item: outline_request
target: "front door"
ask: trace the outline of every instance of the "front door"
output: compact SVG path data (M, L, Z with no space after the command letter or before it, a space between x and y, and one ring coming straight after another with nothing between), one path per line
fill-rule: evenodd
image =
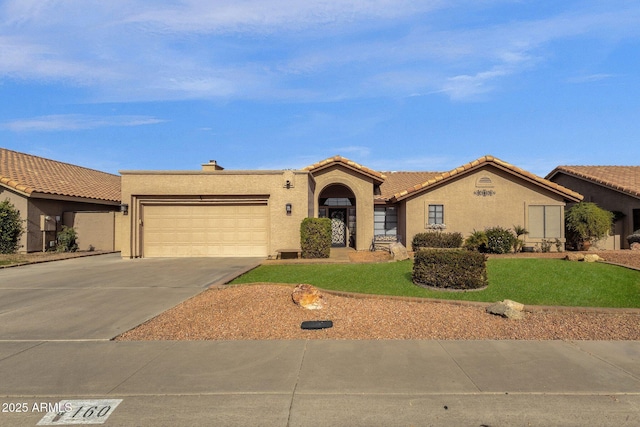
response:
M346 247L346 209L342 208L329 208L329 217L331 218L332 232L332 246L337 247Z

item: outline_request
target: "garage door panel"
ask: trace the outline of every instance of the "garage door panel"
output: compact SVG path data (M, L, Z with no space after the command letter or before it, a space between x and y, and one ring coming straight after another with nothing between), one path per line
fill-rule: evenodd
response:
M143 256L148 257L240 256L266 256L268 252L268 208L266 204L253 204L249 205L153 205L143 206Z

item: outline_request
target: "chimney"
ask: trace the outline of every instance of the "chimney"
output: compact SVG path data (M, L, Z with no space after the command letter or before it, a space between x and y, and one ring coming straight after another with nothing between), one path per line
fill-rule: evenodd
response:
M203 164L202 166L202 170L205 171L219 171L224 169L224 168L218 165L216 160L210 160L209 163Z

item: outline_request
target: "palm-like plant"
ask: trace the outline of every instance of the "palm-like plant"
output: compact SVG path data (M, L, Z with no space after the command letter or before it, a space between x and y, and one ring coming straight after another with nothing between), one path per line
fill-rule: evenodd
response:
M523 236L530 233L522 226L517 225L519 226L514 225L513 228L514 232L516 235L516 241L514 245L514 252L521 252L524 245L524 240L520 239L520 236Z

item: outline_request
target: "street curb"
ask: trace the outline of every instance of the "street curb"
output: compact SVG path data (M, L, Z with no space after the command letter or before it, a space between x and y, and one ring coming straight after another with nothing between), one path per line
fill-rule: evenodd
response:
M39 264L68 260L93 256L97 256L118 253L121 251L97 251L95 252L91 252L81 253L77 255L68 257L53 259L47 259L23 262L0 266L0 269L19 267L28 265Z

